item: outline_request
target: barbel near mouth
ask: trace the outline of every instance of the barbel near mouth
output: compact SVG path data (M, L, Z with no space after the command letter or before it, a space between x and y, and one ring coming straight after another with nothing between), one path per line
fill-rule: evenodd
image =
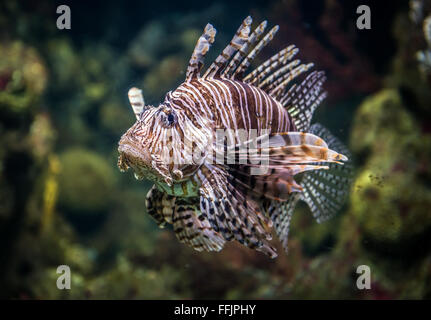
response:
M119 155L117 164L120 170L120 171L124 172L128 170L129 168L133 168L134 161L135 159L137 160L142 158L142 153L133 146L126 142L124 143L120 143L118 149ZM137 161L140 162L142 161Z
M127 157L122 153L120 153L120 155L118 157L117 165L121 172L126 172L130 167L129 163L128 162Z
M132 169L135 177L138 180L143 180L146 176L151 180L151 176L156 177L160 175L158 180L163 181L170 186L173 184L173 179L170 174L169 169L159 158L153 155L146 156L149 159L148 163L145 158L146 154L140 150L128 141L121 139L118 149L119 154L118 161L117 165L121 172L125 172L129 169Z

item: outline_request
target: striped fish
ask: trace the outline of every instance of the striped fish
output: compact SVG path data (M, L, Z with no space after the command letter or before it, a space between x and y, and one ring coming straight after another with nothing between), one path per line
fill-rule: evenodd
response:
M327 95L322 89L325 78L324 72L318 71L309 72L314 64L305 64L295 57L299 50L291 44L247 74L247 70L254 59L276 34L278 25L266 32L267 22L263 22L251 31L252 18L247 16L228 45L201 76L201 70L204 64L204 58L215 38L216 29L208 23L193 52L186 73L185 81L176 89L167 93L163 102L157 106L145 105L141 91L135 87L129 90L129 98L137 121L122 137L119 143L118 167L123 171L132 168L137 179L149 179L155 183L146 198L147 211L161 227L171 223L178 240L198 250L219 251L227 241L235 240L248 247L262 252L273 258L278 255L270 242L273 229L286 250L290 220L295 206L299 200L306 202L319 223L326 220L339 210L345 201L351 174L351 169L346 148L320 124L311 124L311 118L316 108Z

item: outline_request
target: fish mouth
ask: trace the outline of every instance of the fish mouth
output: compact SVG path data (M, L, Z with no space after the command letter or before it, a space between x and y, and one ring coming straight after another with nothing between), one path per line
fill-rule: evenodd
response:
M127 171L130 167L135 172L135 178L141 180L145 177L145 172L151 168L151 161L149 156L143 151L127 141L122 140L119 144L118 150L119 154L117 165L120 171L123 172Z
M120 171L122 172L126 172L130 167L129 163L126 156L122 153L121 152L118 158L117 165Z
M119 156L117 165L121 172L125 172L130 168L132 168L136 179L141 180L145 178L157 182L165 182L170 186L173 182L173 178L170 173L169 168L157 155L152 155L151 153L132 142L126 137L124 137L120 140L118 150ZM182 172L176 170L177 177L182 178Z
M148 169L144 166L137 164L136 160L135 160L127 154L123 152L120 152L117 165L120 171L125 172L129 170L127 169L132 169L135 177L138 180L142 180L147 177L148 179L151 175Z

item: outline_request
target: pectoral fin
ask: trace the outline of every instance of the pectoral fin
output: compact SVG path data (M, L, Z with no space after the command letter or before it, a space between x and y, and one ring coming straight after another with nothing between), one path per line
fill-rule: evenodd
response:
M214 230L218 232L228 241L235 240L248 247L262 252L273 258L277 256L276 251L268 242L271 238L271 230L272 224L271 220L262 213L258 204L250 198L243 194L230 183L226 173L222 168L206 164L200 169L198 173L202 181L200 204L200 208L205 218L207 218Z
M175 205L175 209L173 219L173 225L174 231L179 241L193 248L198 251L219 251L223 248L225 241L223 237L211 227L209 222L200 211L199 206L199 199L193 198L177 198Z
M146 197L146 201L147 213L157 222L158 226L162 228L168 223L172 223L172 217L175 201L175 197L161 191L156 188L156 186L153 186L148 193Z
M318 222L322 222L333 216L336 212L340 210L343 205L346 201L353 174L353 164L349 161L342 166L332 163L328 164L329 170L307 172L302 179L301 184L304 190L301 195L301 199L306 202ZM329 147L339 152L350 156L349 152L346 147L325 128L319 124L313 124L310 128L311 132L322 137L327 142Z

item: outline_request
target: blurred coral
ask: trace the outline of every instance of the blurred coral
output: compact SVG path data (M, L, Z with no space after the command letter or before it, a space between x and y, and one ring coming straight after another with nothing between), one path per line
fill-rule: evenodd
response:
M93 213L105 210L110 206L112 198L105 196L113 193L115 180L112 166L104 159L100 155L84 149L80 148L78 149L70 149L59 156L61 167L59 178L59 186L60 190L59 199L59 205L66 209L78 214L84 214Z
M408 240L420 237L431 230L431 219L428 208L431 204L431 191L426 183L431 177L431 172L427 165L431 158L431 135L421 135L420 128L414 119L405 109L398 93L394 90L386 90L366 100L358 111L354 125L351 140L353 149L362 154L365 162L355 183L352 201L352 210L359 222L365 235L372 237L374 241L385 243L385 250L390 250L392 246L397 250L410 250L405 245Z
M47 71L40 56L34 48L25 45L18 40L13 42L0 44L0 52L2 52L2 58L0 61L0 108L3 109L7 107L10 112L18 113L36 103L36 99L40 97L46 86L47 80ZM2 110L3 113L8 110Z

